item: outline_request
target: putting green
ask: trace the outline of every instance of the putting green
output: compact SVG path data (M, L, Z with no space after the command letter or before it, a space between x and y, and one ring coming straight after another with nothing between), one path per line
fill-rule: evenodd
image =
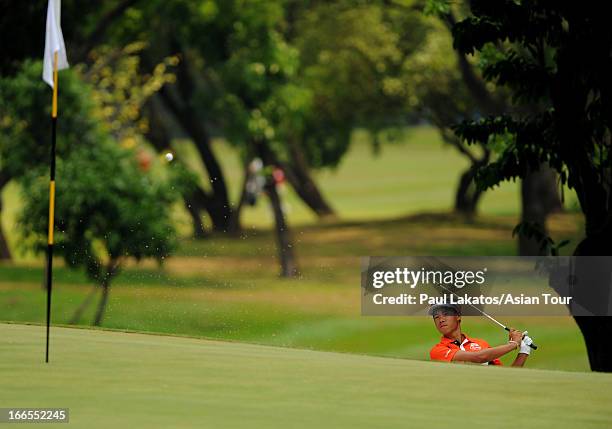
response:
M81 329L52 328L51 364L44 364L44 327L0 324L0 407L61 407L70 409L70 428L150 428L159 427L238 428L319 427L342 428L392 428L471 427L520 428L542 427L571 428L608 428L612 426L612 375L602 374L457 365L281 348L249 344Z

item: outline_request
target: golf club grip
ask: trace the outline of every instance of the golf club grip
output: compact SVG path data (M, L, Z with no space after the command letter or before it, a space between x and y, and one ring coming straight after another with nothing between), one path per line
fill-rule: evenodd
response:
M537 350L538 346L532 343L528 346L534 350ZM505 330L509 332L510 330L510 328L506 327L504 327Z

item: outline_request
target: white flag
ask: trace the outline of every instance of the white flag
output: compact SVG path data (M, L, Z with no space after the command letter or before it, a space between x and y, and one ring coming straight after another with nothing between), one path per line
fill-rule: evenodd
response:
M69 67L67 60L65 47L60 23L61 11L60 0L49 0L48 5L46 25L45 51L44 53L43 80L53 88L53 71L54 53L58 52L58 62L57 66L58 70L65 69Z

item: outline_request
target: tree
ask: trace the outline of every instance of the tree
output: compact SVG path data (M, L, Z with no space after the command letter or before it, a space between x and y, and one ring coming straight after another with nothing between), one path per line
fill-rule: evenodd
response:
M463 52L453 51L451 31L459 16L466 16L465 5L440 1L429 0L424 7L425 14L438 16L437 20L428 19L425 41L417 51L408 57L404 66L409 106L416 109L437 127L444 142L452 146L469 161L469 166L460 176L456 189L454 203L454 211L471 218L477 213L477 207L484 190L475 185L474 178L479 168L487 164L492 156L491 149L480 142L472 148L452 131L452 125L462 118L474 119L485 115L498 115L513 110L507 90L484 80L480 68L491 57L495 57L497 49L491 46L474 58L469 58ZM536 223L544 232L546 219L549 214L562 208L555 181L556 175L548 166L541 166L539 170L527 174L521 184L522 221ZM519 255L539 255L539 244L524 235L519 235Z
M309 174L309 169L335 166L347 151L353 129L359 125L375 132L404 118L396 77L400 69L402 54L397 45L400 38L383 22L383 13L380 7L341 1L294 11L293 22L281 33L275 29L263 53L256 51L235 59L226 75L231 77L238 70L252 69L253 74L247 79L238 79L228 82L229 93L236 95L227 99L227 104L235 113L226 116L235 120L233 125L225 128L249 138L246 143L255 142L254 150L268 166L280 166L298 193L304 192L303 199L318 200L316 188ZM283 212L275 198L274 187L267 188L276 215L276 227L281 259L291 259L293 252L285 225L279 215ZM294 272L290 263L283 264L283 272ZM241 141L240 135L236 135L232 140Z
M612 235L612 207L610 140L612 129L612 95L609 77L612 70L612 39L604 5L596 3L553 3L541 0L488 2L472 0L471 15L453 26L454 45L461 53L470 54L480 52L490 46L503 46L499 57L485 66L483 70L484 77L510 89L517 105L539 104L542 110L524 109L513 115L500 115L465 122L456 127L456 131L468 141L488 143L503 135L509 141L498 158L479 169L477 180L482 188L493 187L502 181L524 176L545 162L556 170L562 182L576 191L585 220L585 237L576 247L574 255L606 255L610 253L610 239ZM612 328L611 318L574 317L584 337L592 370L612 372L611 345L601 341L601 335Z
M405 123L405 110L402 104L402 95L398 77L403 53L398 47L406 31L397 31L385 21L385 8L381 5L348 0L310 4L290 1L285 10L286 23L282 33L284 38L298 53L296 68L283 85L278 85L262 106L261 112L271 131L270 147L277 164L281 165L289 181L300 197L321 217L334 213L311 177L311 171L336 167L349 148L353 129L359 127L371 131L373 144L378 147L377 132L387 127ZM411 41L419 36L416 12L402 21L418 36L406 37Z
M405 122L405 110L402 104L403 94L399 77L404 53L400 48L401 32L397 32L385 20L384 8L379 4L368 4L352 1L321 2L314 7L303 10L295 25L295 45L299 52L299 70L293 83L302 93L292 90L290 95L300 95L301 110L289 113L288 118L279 117L273 122L286 134L289 129L296 129L292 138L298 142L311 168L335 167L348 150L352 131L357 127L367 129L375 136L382 129ZM418 26L412 17L406 17L405 22ZM284 105L289 105L293 98L285 95Z
M159 20L159 7L143 7L142 12L147 18L146 38L150 38L151 46L144 57L149 62L165 52L180 53L176 84L163 89L159 97L166 111L171 112L177 124L192 138L209 175L210 183L196 189L187 205L197 222L197 212L203 208L209 215L216 231L227 231L236 223L222 171L211 148L211 140L214 133L224 137L244 154L246 163L249 156L256 156L263 147L270 147L270 127L261 113L266 100L294 73L297 55L294 48L287 44L279 31L284 17L281 1L243 3L238 1L227 2L207 2L204 8L191 2L161 2L164 19ZM280 207L280 200L270 187L268 193L274 207L276 229L285 233L279 236L278 245L281 253L288 257L281 259L283 275L295 275L298 271L284 266L296 266L295 261L288 261L294 254L281 249L294 247L289 240L288 228ZM169 137L167 123L157 127L155 138L160 141ZM267 155L263 158L269 170L278 167L277 159ZM149 105L151 117L155 114L156 102ZM182 31L174 31L178 24Z
M176 84L161 90L156 114L151 110L152 117L161 117L160 110L174 116L173 122L193 140L209 175L210 183L205 183L186 201L195 222L199 224L197 212L204 209L211 218L214 230L225 231L227 221L235 218L232 204L228 201L225 180L211 149L211 137L220 134L245 153L249 153L249 129L243 125L255 119L250 115L262 113L275 134L271 147L275 160L285 171L288 180L305 203L320 216L331 215L333 210L311 176L311 169L335 166L346 151L352 130L356 125L375 130L404 119L399 110L399 97L393 92L399 87L392 77L399 71L401 53L396 45L404 34L419 35L413 24L419 20L408 20L411 30L397 34L383 22L384 8L380 5L369 6L361 2L343 0L330 3L303 4L282 1L250 2L152 2L134 7L130 16L138 17L116 31L125 42L139 37L151 43L146 56L150 60L177 53L181 57ZM286 118L273 113L275 98L283 108L282 91L304 94L311 99L312 103L297 103L300 109L308 109ZM159 130L157 138L172 137L172 133ZM290 121L295 118L298 122L291 127ZM293 133L280 133L284 130L293 129ZM169 131L167 121L163 126Z
M11 252L1 224L2 204L2 199L0 193L0 260L11 260ZM0 192L5 187L9 180L9 177L0 171Z
M101 323L109 293L111 281L127 258L166 257L174 245L174 232L169 216L169 205L178 190L172 188L176 175L172 169L168 178L172 182L155 180L152 175L138 169L135 152L124 148L112 139L111 130L101 127L95 114L96 108L92 89L83 83L75 69L60 73L56 209L56 252L64 258L68 266L85 268L89 277L101 286L102 296L94 323ZM0 152L1 170L19 183L23 192L25 203L19 218L19 229L27 246L39 251L46 249L48 213L48 175L50 123L49 119L50 93L48 86L40 79L42 68L40 62L26 61L14 76L0 79Z
M143 54L143 63L151 68L161 58L170 54L176 54L181 58L176 71L176 84L165 87L157 98L162 104L164 111L171 115L178 126L193 142L208 175L208 179L187 196L185 202L194 220L194 230L202 232L200 213L203 209L211 219L213 230L223 232L228 230L232 216L232 208L223 171L212 148L212 137L223 133L223 113L219 108L228 93L227 83L235 83L256 77L251 66L243 61L250 57L251 62L261 60L271 42L270 32L279 18L279 2L220 2L208 1L201 4L187 1L142 3L132 11L137 20L128 19L115 31L120 39L126 41L143 40L149 43L149 47ZM158 139L164 136L171 138L173 134L159 131L165 124L155 124ZM151 119L161 116L154 113L153 107L147 111ZM243 70L236 69L238 63L250 66Z
M89 278L98 284L101 294L93 323L99 326L102 322L113 278L118 274L127 259L155 258L161 263L175 246L175 232L170 217L170 204L174 201L175 189L139 169L133 152L121 148L111 141L101 141L90 146L80 145L72 150L67 157L59 160L57 167L57 194L55 214L57 227L56 240L56 253L61 256L70 268L84 268ZM46 242L45 226L48 214L48 193L46 177L39 168L21 180L24 191L25 204L19 218L19 225L25 239L35 250L44 251Z
M521 223L528 224L539 231L539 235L547 235L546 220L551 213L558 212L563 209L563 203L559 196L557 182L557 175L551 167L542 162L537 169L528 169L521 181ZM510 114L517 107L512 105L509 95L503 87L497 86L491 89L490 81L488 86L481 75L465 53L456 51L459 68L465 86L469 91L481 116L492 115ZM540 242L529 234L518 234L518 255L544 255L546 251L541 246ZM486 144L479 143L487 155L467 171L473 192L478 193L483 192L482 188L475 185L474 178L478 169L488 163L491 155ZM480 68L491 59L496 59L499 54L499 46L488 45L479 58ZM457 19L451 7L445 5L441 14L443 21L451 32L456 23ZM535 112L543 108L536 103L530 103L520 107L521 109ZM465 173L462 177L462 183L466 177Z
M48 165L50 153L50 136L51 130L50 113L51 97L50 92L41 79L42 68L40 62L25 61L13 74L0 78L0 193L8 182L21 178L31 169L44 165ZM57 144L57 153L60 158L67 153L68 149L84 142L94 142L97 138L91 124L91 119L85 117L80 113L92 108L88 98L83 96L83 88L72 69L61 73L60 83L63 87L59 95L59 103L62 117L61 124L62 135ZM0 243L5 241L0 227Z
M175 25L182 26L202 18L206 14L192 13L197 2L178 1L168 2L144 2L137 0L111 0L103 2L81 2L77 0L63 0L62 5L62 17L63 31L68 51L68 57L72 65L92 62L91 53L103 43L121 48L135 41L141 40L140 36L146 34L145 41L158 41L153 36L160 28L154 26L159 23L170 22L170 26ZM0 30L5 38L11 37L22 42L8 46L0 62L0 69L3 77L13 75L25 59L41 57L44 47L44 38L30 37L43 29L46 15L47 0L38 0L23 2L8 0L0 0ZM211 168L211 180L215 185L212 193L201 192L197 195L209 197L197 202L206 204L213 212L215 228L220 224L224 224L230 205L222 199L227 193L222 175L218 175L220 167L210 148L210 144L208 131L204 133L197 119L189 123L193 126L192 132L201 139L194 139L202 151L206 166ZM188 94L186 109L180 117L189 119L190 108L189 104L192 94ZM149 64L151 71L167 55L162 55L158 63L154 58ZM161 19L159 11L171 13ZM160 48L167 47L164 40ZM231 28L231 21L227 25ZM222 225L217 229L224 229Z
M19 82L13 78L18 74L23 74L23 63L35 58L41 58L44 48L44 37L32 37L32 34L40 34L45 24L47 5L47 0L37 0L25 2L10 0L0 0L0 33L4 40L18 40L20 43L6 43L0 63L0 71L1 79L9 79L4 88L14 84L27 85L23 79ZM135 4L139 0L110 0L101 5L95 2L82 2L71 0L64 0L62 10L63 29L70 60L73 65L85 59L90 49L98 43L109 26L120 17L127 8ZM11 166L7 165L7 152L15 153L14 144L21 142L21 136L16 135L9 139L5 138L3 145L5 159L0 155L0 191L23 171L22 166L26 169L40 161L41 149L47 149L45 145L39 144L39 149L35 150L32 157L23 164L10 157ZM25 109L20 110L26 115L15 118L31 118L35 122L43 114L47 114L44 121L37 123L45 125L38 128L41 134L48 136L48 113L43 109L50 105L47 99L42 103L29 103L33 110ZM10 259L11 254L3 231L0 225L0 259ZM21 97L16 103L23 108L29 101ZM6 111L0 110L0 115L5 121L10 120ZM67 106L64 94L60 94L60 104ZM40 76L29 75L28 78L39 80ZM70 120L70 111L63 120ZM8 124L5 122L0 128L5 128ZM3 205L0 200L0 213ZM78 133L79 128L72 128Z
M404 61L404 82L406 86L408 108L417 111L437 128L445 144L450 145L469 161L469 166L461 174L456 188L454 202L454 211L468 217L474 217L483 191L475 186L474 178L479 167L487 163L491 155L490 149L480 144L475 148L471 148L451 130L452 125L462 118L475 118L479 116L493 105L504 104L497 101L498 95L487 89L470 62L460 68L461 60L453 53L452 40L449 32L442 23L436 20L430 20L427 35L421 47ZM476 91L481 97L475 96Z
M71 71L61 73L62 89L59 102L62 112L61 125L65 125L65 132L59 142L58 155L62 156L72 146L90 138L86 133L91 133L94 128L83 129L91 118L84 118L80 110L91 112L118 144L129 147L142 143L142 132L147 126L140 116L142 106L146 100L166 83L173 81L174 77L166 68L176 64L176 58L166 58L147 76L140 76L138 68L138 57L135 53L142 49L141 45L133 44L120 49L99 47L92 56L92 64L88 66L75 65ZM0 84L0 115L3 134L0 138L0 192L9 181L19 178L30 169L42 164L47 165L49 154L48 143L50 132L48 113L51 95L40 85L40 67L36 62L26 61L13 74L2 78ZM11 257L3 233L0 227L0 259ZM83 98L81 78L92 84L86 90L88 96Z

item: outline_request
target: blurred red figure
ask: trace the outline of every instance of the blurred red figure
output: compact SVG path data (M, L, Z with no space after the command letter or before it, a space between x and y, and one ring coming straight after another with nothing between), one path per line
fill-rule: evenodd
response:
M276 185L279 185L284 183L285 179L285 175L282 169L278 167L274 167L272 175Z
M142 171L146 172L150 169L152 161L152 155L149 153L143 150L142 150L137 153L137 159L139 167Z

